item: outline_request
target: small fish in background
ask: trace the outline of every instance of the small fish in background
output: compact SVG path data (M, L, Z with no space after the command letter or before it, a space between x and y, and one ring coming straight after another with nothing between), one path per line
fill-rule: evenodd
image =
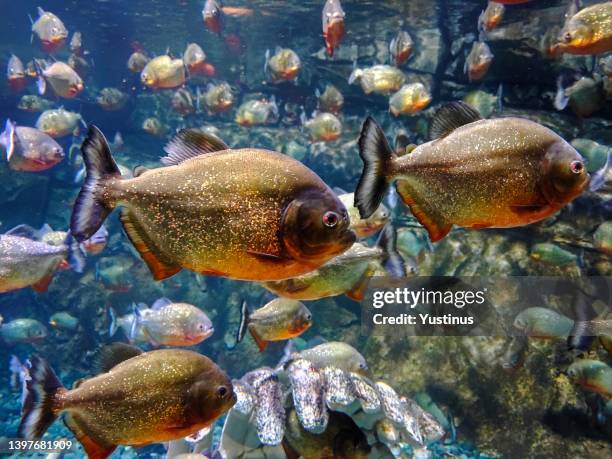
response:
M93 62L88 61L84 56L74 54L70 54L66 62L68 66L72 68L82 79L85 79L89 74L92 68Z
M133 288L132 278L129 274L136 264L136 260L126 255L116 255L118 256L105 257L101 258L96 264L95 278L103 284L105 288L111 291L124 293L129 291Z
M160 298L154 302L150 309L146 309L144 313L134 304L134 316L129 335L130 340L135 340L139 335L143 335L151 345L156 346L164 345L171 346L192 346L200 343L211 336L215 332L211 321L203 311L192 305L185 303L175 303L165 298ZM111 331L115 327L111 323Z
M126 105L129 99L129 95L117 88L111 87L106 87L101 90L99 94L96 98L96 102L103 110L110 111L118 111L123 109Z
M79 320L66 311L61 311L53 314L49 319L49 323L52 327L60 330L69 331L76 331L79 326Z
M79 56L83 55L84 52L82 44L82 36L81 32L77 31L75 31L72 36L69 45L70 52L75 55Z
M304 128L308 133L310 141L313 143L320 142L331 142L339 139L342 133L342 123L338 117L332 113L323 112L317 114L312 118L308 120L306 119L306 115L302 112L301 121Z
M338 48L345 34L345 24L344 20L346 15L341 5L340 0L327 0L322 11L322 28L326 51L327 55L331 57L334 55L334 51Z
M513 323L513 327L521 332L526 336L533 338L562 340L568 337L574 326L574 321L566 316L548 308L538 307L531 307L520 312L515 318Z
M187 88L183 87L176 90L172 96L170 103L172 110L184 116L189 115L195 113L196 109L193 96L191 91Z
M266 51L265 56L264 73L271 83L276 83L295 80L299 73L301 66L301 62L299 57L293 50L286 48L276 47L273 56L269 49Z
M603 253L607 255L612 256L612 222L604 222L600 225L597 228L593 235L593 247Z
M46 339L48 335L48 332L45 326L37 320L29 318L20 318L4 323L0 323L0 340L9 345L24 343L37 343Z
M142 125L142 129L149 134L158 137L162 137L168 130L168 128L162 124L162 123L158 118L154 117L149 117L144 120Z
M7 81L8 85L12 91L17 92L23 91L26 87L28 82L26 77L25 68L22 61L16 55L12 54L8 61L7 66Z
M272 124L277 122L279 118L279 111L274 95L268 100L264 99L258 100L250 100L242 103L238 108L235 119L236 123L242 126L248 126Z
M143 52L139 51L134 51L129 57L127 62L127 66L130 71L134 73L141 73L149 62L150 58L146 56Z
M569 86L564 88L563 79L561 75L557 81L557 91L554 102L554 108L560 111L569 106L575 115L579 117L588 117L604 108L606 101L603 82L602 78L595 74L593 77L583 76Z
M80 136L79 125L86 127L86 125L80 113L72 112L61 107L58 109L53 109L47 110L40 114L35 125L37 129L54 138L59 138L70 135Z
M483 79L487 73L493 60L494 56L486 42L484 40L481 33L480 39L474 43L466 59L464 66L464 71L468 76L469 82L479 81Z
M74 69L64 62L57 61L47 65L40 61L36 61L38 77L37 85L39 94L42 95L46 93L49 86L53 94L59 97L70 99L75 97L81 93L84 89L84 82Z
M151 89L171 89L180 87L186 82L186 72L184 63L182 59L174 59L168 55L156 56L148 62L142 71L140 76L142 84Z
M254 312L249 312L246 301L242 303L240 325L237 334L237 344L242 341L247 331L251 334L261 352L265 351L269 342L288 340L299 336L312 326L312 314L304 304L299 301L282 298L276 298Z
M436 242L447 235L453 224L475 229L490 227L515 227L537 222L555 213L583 192L588 187L589 177L582 156L567 142L548 128L527 119L510 117L484 120L476 110L463 102L454 102L444 106L437 111L430 126L430 142L417 146L409 154L397 157L388 143L380 126L370 117L364 124L359 142L361 158L364 162L364 169L355 194L361 217L368 217L378 208L390 183L397 179L396 189L417 219L427 229L432 242ZM514 159L512 167L484 159L498 154L511 155ZM457 156L456 142L479 147L465 149ZM465 168L469 163L474 172L466 182ZM521 135L530 140L520 145L512 140ZM431 190L445 190L453 195L431 192ZM539 159L548 158L545 162L532 160L536 154ZM520 162L522 174L514 173ZM458 167L445 163L451 158ZM423 167L427 168L427 174L422 174ZM518 196L516 190L524 190Z
M0 234L0 292L10 291L31 286L36 292L45 292L53 277L64 261L68 260L68 266L77 272L82 272L85 262L83 254L80 247L70 235L66 236L63 245L52 245L25 237L14 235L10 231L5 234Z
M365 95L373 93L384 95L390 95L400 90L406 80L406 76L401 70L394 66L382 65L376 65L364 69L360 69L355 67L348 79L348 83L351 84L358 81Z
M205 25L208 30L216 34L220 34L223 28L223 21L224 23L223 12L221 7L221 3L217 0L206 0L202 13L203 20Z
M418 113L429 105L432 99L431 95L425 86L421 83L412 83L401 87L399 91L392 95L389 100L389 111L396 117L403 115L412 115Z
M470 91L463 97L463 101L477 110L481 114L483 118L490 118L493 113L501 113L503 110L503 87L500 83L496 94L491 94L481 90Z
M327 84L322 94L317 87L314 95L317 97L318 103L317 107L319 112L329 112L337 115L341 112L344 104L344 98L341 92L333 85Z
M315 270L300 276L272 282L266 282L261 284L267 289L282 297L300 300L312 300L345 294L350 298L357 301L362 301L371 276L385 276L401 279L406 276L406 268L403 260L397 251L395 231L391 225L387 225L383 230L375 247L368 247L360 243L356 243L344 253L332 259L322 266Z
M216 84L210 83L208 84L205 92L199 96L200 104L203 105L209 114L216 114L225 112L231 109L234 103L234 96L230 85L226 82L214 83Z
M32 113L37 113L42 112L49 109L53 107L54 103L37 95L23 95L20 99L17 105L17 109Z
M37 356L31 358L30 381L27 381L27 400L32 401L24 405L18 433L21 438L30 439L40 438L57 418L62 413L66 424L79 440L90 458L107 458L119 445L140 446L169 441L190 435L210 425L234 405L237 399L230 378L212 361L199 353L177 349L159 350L143 353L139 349L119 343L102 348L98 357L99 374L83 380L73 389L64 388L53 370L46 361Z
M30 16L32 24L32 33L39 39L42 50L48 53L54 52L60 49L65 43L68 36L68 32L62 21L54 14L37 7L38 17L34 22Z
M189 43L186 48L183 55L183 61L185 65L190 76L194 76L200 74L206 74L205 69L206 54L203 50L198 44L194 43Z
M610 24L612 20L612 2L607 1L594 4L582 9L567 19L554 47L557 52L578 55L595 55L604 54L612 51L612 28Z
M607 398L612 397L612 368L604 362L598 360L586 359L579 359L572 363L567 370L567 375L572 382L582 387L586 390L600 394Z
M390 213L387 207L383 204L369 217L365 219L362 219L359 214L359 210L354 205L354 193L347 193L343 190L339 189L334 189L338 194L339 199L346 207L349 215L350 223L350 227L355 233L358 239L363 239L372 236L380 231L388 222L390 217Z
M414 43L408 32L401 29L391 41L389 47L391 57L395 66L400 67L408 61L412 55Z
M509 372L513 372L521 368L524 364L529 346L529 341L527 336L523 335L514 335L511 339L507 348L501 358L501 365L503 369Z
M572 252L564 249L558 245L550 242L536 243L531 247L530 254L530 259L553 266L563 267L563 266L580 264L581 262L578 256Z
M573 147L577 149L582 156L586 159L588 172L592 174L596 173L605 167L612 150L609 146L594 141L586 138L576 138L570 142Z
M489 32L496 28L501 22L504 16L505 12L505 7L500 3L489 1L485 10L483 10L478 20L478 26L479 30L484 30L485 32Z
M63 149L52 137L37 129L24 126L18 126L10 120L6 120L5 129L0 135L0 144L4 149L9 166L12 170L27 172L39 172L49 169L59 163L65 156Z

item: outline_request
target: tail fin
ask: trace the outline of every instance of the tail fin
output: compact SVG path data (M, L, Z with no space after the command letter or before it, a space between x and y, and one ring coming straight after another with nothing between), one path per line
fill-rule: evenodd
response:
M381 128L370 115L363 124L359 141L360 156L364 164L364 168L355 193L355 205L359 210L361 218L368 218L376 211L383 199L390 180L391 169L394 156L393 151L387 141Z
M75 203L72 214L70 228L73 235L78 242L82 242L92 236L100 227L112 209L106 206L100 195L104 185L104 181L110 176L120 176L120 172L112 156L106 139L100 130L95 125L90 125L86 138L81 147L87 174L83 185Z
M27 381L26 391L27 391L22 412L22 417L18 432L18 436L28 439L40 438L54 421L59 413L54 410L54 403L57 392L64 388L55 373L45 360L35 355L31 360L31 366L29 373L31 379Z
M243 340L247 330L250 316L247 303L246 301L243 301L241 308L241 316L240 323L236 337L236 342L239 343Z
M392 224L386 224L382 231L377 244L383 251L383 266L390 275L397 278L401 278L406 276L406 267L403 259L397 250L396 244L397 236L395 229Z
M68 259L71 267L74 271L78 273L82 273L84 269L85 265L85 257L81 246L75 239L69 231L64 242L64 243L68 248Z
M109 332L109 336L113 337L118 328L116 312L115 311L112 307L109 307L109 315L110 321Z

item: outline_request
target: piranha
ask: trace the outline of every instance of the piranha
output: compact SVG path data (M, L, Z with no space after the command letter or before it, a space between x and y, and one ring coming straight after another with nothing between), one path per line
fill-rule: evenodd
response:
M371 67L363 69L355 68L349 77L348 83L352 85L355 81L359 81L361 88L365 94L375 93L385 95L389 95L395 93L404 85L406 78L405 74L395 66L381 65L375 65Z
M7 80L8 84L12 91L16 92L20 92L24 90L27 85L27 80L25 72L25 68L22 62L16 55L12 54L7 64Z
M214 33L219 34L223 27L223 13L222 9L221 4L218 0L206 0L202 13L204 23L207 29Z
M84 259L80 248L70 234L66 238L64 244L56 246L9 234L1 234L0 239L0 292L6 292L30 286L38 292L46 292L54 274L64 260L68 259L71 267L77 272L82 272L84 265Z
M157 280L168 278L184 268L203 274L258 281L277 280L299 275L312 270L349 248L355 240L355 235L349 228L349 219L346 209L333 192L316 174L295 159L275 152L251 148L232 150L218 138L196 129L184 129L164 148L168 155L161 160L166 167L143 171L131 180L122 178L103 135L95 126L91 126L81 148L87 169L87 177L75 204L71 220L71 232L78 241L87 240L98 228L114 207L122 206L121 221L131 241Z
M141 310L138 306L134 306L134 318L131 324L129 335L130 340L134 341L136 337L142 334L149 343L154 346L164 345L169 346L192 346L198 344L211 336L215 332L211 321L203 311L192 305L185 303L176 303L166 298L160 298L154 302L150 309ZM118 326L111 322L111 337Z
M272 282L263 283L264 287L282 297L303 300L312 300L344 294L357 301L361 301L371 277L381 271L386 270L390 276L397 278L405 277L406 273L404 263L396 248L396 237L394 229L388 224L381 234L376 247L371 248L357 242L347 251L331 260L316 270L298 277Z
M183 55L183 61L189 74L190 75L204 74L204 66L206 58L206 54L198 44L194 43L189 43L186 48Z
M70 331L74 331L78 329L79 324L79 320L75 317L69 313L65 311L61 311L53 314L49 319L49 324L53 327L58 329Z
M370 116L364 123L359 141L360 155L364 163L364 168L355 193L356 204L362 218L367 218L378 208L389 185L395 181L397 191L417 219L427 230L433 243L446 236L454 224L471 229L517 227L540 221L557 212L585 190L589 182L589 176L582 157L571 145L551 130L531 120L513 117L483 120L475 109L462 102L454 102L439 108L430 126L430 136L433 140L417 147L409 154L397 158L379 126Z
M533 260L554 266L561 266L574 265L580 261L577 255L553 243L547 242L534 244L531 248L530 256Z
M233 106L234 98L230 85L226 82L216 83L218 84L209 83L205 93L201 97L204 106L209 113L214 114L225 112L229 110Z
M24 126L18 126L10 120L6 120L5 129L0 135L0 145L4 148L8 162L10 168L17 171L32 172L38 172L46 170L58 164L65 156L63 149L53 138L37 129Z
M312 326L312 314L304 304L299 301L282 298L276 298L254 312L249 312L246 301L242 303L240 324L236 338L237 344L242 341L247 331L251 334L261 352L265 351L270 341L282 341L298 337Z
M345 34L345 25L344 20L346 15L341 5L340 0L327 0L322 11L322 30L327 54L332 57L334 53L334 50L338 48Z
M515 318L513 325L516 329L521 331L527 336L535 338L546 339L566 339L570 334L573 328L574 324L573 320L551 309L540 307L531 307L520 312Z
M301 67L301 62L299 57L292 49L277 47L275 50L274 55L271 55L270 50L266 50L265 56L264 73L270 82L275 83L294 80L297 77Z
M483 79L490 67L494 57L489 47L482 37L481 37L479 41L474 42L471 50L466 59L464 66L464 71L468 76L470 82L479 81Z
M170 89L182 86L186 80L186 75L184 63L182 59L174 59L168 55L162 55L151 59L145 66L140 75L142 83L147 87L153 89Z
M301 118L302 124L308 133L312 143L321 142L329 142L339 139L342 133L342 123L338 117L331 113L322 112L317 114L311 120L306 120L306 116L303 112Z
M278 122L279 112L275 97L273 96L268 100L250 100L242 103L238 108L235 119L237 124L244 126L249 126L270 124Z
M46 93L48 84L53 92L56 96L69 99L75 97L83 91L84 87L83 81L73 68L64 62L56 61L43 68L41 61L35 61L36 63L38 78L37 85L39 94L42 95Z
M596 230L593 235L593 247L605 254L612 256L612 222L608 221L598 226Z
M82 37L82 36L81 32L77 31L75 31L72 36L69 44L69 48L71 52L72 53L79 56L83 54Z
M36 122L36 127L37 129L54 138L58 138L70 135L79 135L79 124L86 125L79 113L68 111L61 107L62 108L43 111Z
M407 114L411 115L417 113L427 107L430 103L432 99L431 95L422 83L412 83L401 87L399 91L394 94L389 100L389 111L396 117L403 114Z
M142 125L142 129L149 134L157 137L161 137L166 133L167 129L161 122L158 118L153 117L149 117L144 120Z
M143 52L139 51L134 51L128 59L127 66L130 71L134 73L141 73L144 69L150 60Z
M368 370L368 366L365 359L355 348L348 344L343 342L332 341L323 343L295 354L289 360L288 364L297 359L302 359L309 362L317 369L322 369L326 367L335 367L346 372L355 373L359 375L364 375Z
M380 231L387 223L390 217L390 212L384 204L381 204L371 216L365 219L362 219L359 214L359 210L354 205L354 193L347 193L342 190L336 190L340 192L339 197L340 201L344 204L348 211L350 220L350 227L355 233L358 239L361 239L369 237Z
M36 35L40 41L41 47L44 51L50 53L56 51L64 45L69 33L62 21L53 13L44 11L42 8L38 7L37 11L39 16L35 22L30 18L32 25L32 33Z
M577 117L587 117L600 110L605 106L605 98L603 81L599 76L590 77L582 76L567 88L563 86L563 80L560 76L557 81L557 91L554 103L555 108L560 111L565 109L568 105Z
M585 55L594 55L603 54L612 51L612 0L607 2L597 3L580 10L566 21L555 47L558 52L570 54Z
M78 382L73 389L64 388L53 370L45 360L37 356L31 358L30 373L31 379L26 383L27 395L18 432L25 439L40 438L60 414L64 414L64 422L82 444L89 458L103 459L111 455L118 445L142 446L185 437L209 426L235 404L236 399L230 379L216 364L206 357L192 351L175 349L157 350L145 353L131 346L114 344L103 348L99 357L100 374Z
M322 112L327 112L337 114L341 112L344 102L344 98L341 92L334 86L330 84L327 84L322 94L317 87L315 94L318 100L318 110Z
M571 364L567 370L567 374L572 382L583 387L587 390L598 393L608 398L612 397L612 368L605 363L598 360L584 359L580 359Z
M501 113L503 109L503 87L500 83L496 94L491 94L487 92L479 90L471 91L464 96L462 100L466 103L471 106L479 112L483 118L488 118L495 112Z
M489 32L497 27L501 22L504 16L505 12L505 8L502 3L497 3L493 1L489 1L485 10L483 10L478 20L479 29Z
M195 108L194 98L191 91L187 88L180 88L176 90L172 96L170 103L172 110L184 116L195 113L196 107Z
M42 341L48 336L48 332L45 326L40 322L34 319L26 318L19 318L6 323L0 323L0 339L5 343L10 345L20 343L34 343Z
M18 103L17 108L24 111L32 113L42 112L49 109L53 106L53 102L49 100L42 98L37 95L23 95Z
M390 42L389 49L391 57L395 66L399 67L408 61L412 54L413 47L414 43L409 33L401 29Z
M96 99L96 103L104 110L109 111L116 111L120 110L124 108L130 96L117 88L111 87L104 87L100 92Z

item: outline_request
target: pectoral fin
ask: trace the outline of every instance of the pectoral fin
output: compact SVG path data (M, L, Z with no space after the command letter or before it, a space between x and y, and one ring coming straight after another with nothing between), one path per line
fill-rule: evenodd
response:
M254 251L249 250L246 252L262 261L283 264L290 260L289 259L273 254L265 253Z
M47 291L53 277L53 273L46 275L40 279L40 280L33 284L32 283L32 287L36 292L43 293Z
M108 444L94 440L88 435L85 423L76 415L69 413L63 418L66 425L74 434L77 439L82 445L89 459L105 459L111 455L116 448L116 445Z
M164 257L153 245L139 223L126 208L121 213L120 219L127 234L130 240L139 253L142 258L148 266L155 280L162 280L172 276L180 271L182 268L169 260L164 259Z
M355 286L350 291L346 292L346 296L351 299L359 302L362 301L365 295L365 292L369 283L369 275L365 273Z
M260 351L260 352L264 352L266 349L269 343L265 340L264 340L258 335L256 331L255 331L251 328L249 328L249 333L250 331L251 335L255 341Z
M414 192L410 186L404 181L398 181L396 187L398 192L405 204L409 206L413 215L426 229L432 242L436 242L444 238L450 231L452 227L452 223L447 222L432 209L414 199Z

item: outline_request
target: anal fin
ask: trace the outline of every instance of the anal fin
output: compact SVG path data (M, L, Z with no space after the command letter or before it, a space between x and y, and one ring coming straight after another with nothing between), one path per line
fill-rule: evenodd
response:
M358 301L362 301L365 295L365 292L369 283L369 273L365 273L353 288L349 291L345 293L347 297L353 300Z
M132 215L128 209L122 210L120 218L124 228L130 240L151 271L155 280L162 280L172 276L180 271L182 268L168 260L164 260L160 252L156 250L144 231L137 221Z
M408 183L399 179L396 183L396 188L404 203L410 207L411 211L420 224L424 226L428 233L431 241L436 242L444 238L450 231L452 227L452 223L446 222L432 211L431 210L427 210L413 198L414 192Z
M116 445L108 444L101 444L90 437L82 426L83 424L77 416L72 414L68 414L63 418L66 425L74 434L77 439L82 445L89 459L105 459L112 454L116 447Z
M249 328L249 332L250 332L258 347L260 351L260 352L264 352L266 350L269 343L261 338L252 328Z

